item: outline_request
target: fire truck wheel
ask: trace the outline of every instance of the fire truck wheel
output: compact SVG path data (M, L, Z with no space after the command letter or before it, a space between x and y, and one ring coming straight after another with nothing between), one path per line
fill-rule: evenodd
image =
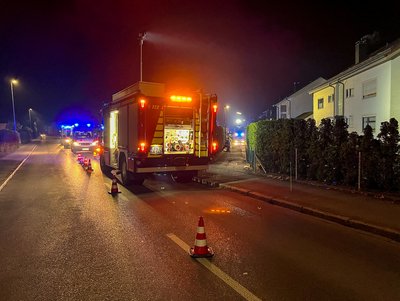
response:
M187 183L192 181L192 179L196 174L196 172L191 171L188 171L184 172L176 172L171 174L171 177L174 182L181 183Z
M102 155L104 154L100 155L100 168L103 174L108 175L106 176L111 176L111 168L108 167L105 163L104 155Z
M127 169L126 158L125 160L125 155L122 154L120 157L120 168L119 168L121 172L121 178L123 185L129 185L131 182L129 172Z

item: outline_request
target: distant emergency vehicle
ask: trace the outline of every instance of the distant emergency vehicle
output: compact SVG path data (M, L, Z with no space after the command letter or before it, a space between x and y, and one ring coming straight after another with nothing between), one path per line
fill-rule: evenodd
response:
M73 153L88 152L94 153L99 144L99 133L96 129L91 123L87 123L80 126L79 125L74 127L72 137L71 146L71 150Z
M217 142L212 138L216 127L217 95L205 95L197 92L190 95L166 93L164 84L148 82L139 82L113 95L111 102L104 105L102 111L104 128L100 164L103 172L109 172L112 168L120 171L123 184L135 183L142 184L146 176L152 173L170 173L175 181L188 181L200 171L207 169L210 160L217 150Z
M100 131L91 123L75 123L71 125L61 125L61 144L66 148L71 148L72 153L85 152L94 152L99 144L100 137Z
M61 125L61 131L60 144L65 148L70 148L71 144L72 138L73 125Z

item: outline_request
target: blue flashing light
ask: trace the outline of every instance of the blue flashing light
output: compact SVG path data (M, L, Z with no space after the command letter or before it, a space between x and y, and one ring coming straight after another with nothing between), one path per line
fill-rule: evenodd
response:
M90 127L92 125L89 123L87 123L87 127Z
M61 125L62 130L65 126L63 125Z
M104 125L101 125L101 129L104 130Z
M80 125L77 123L73 124L77 127Z
M239 134L241 135L239 136L244 137L244 133L243 132Z

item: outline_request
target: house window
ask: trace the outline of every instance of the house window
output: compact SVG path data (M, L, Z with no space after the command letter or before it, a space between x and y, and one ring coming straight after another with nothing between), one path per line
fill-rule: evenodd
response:
M324 106L324 100L325 99L321 98L319 99L318 100L318 109L322 109Z
M373 131L374 132L375 132L376 124L376 116L369 116L367 117L363 117L362 120L362 127L364 130L366 126L369 125L370 125Z
M330 103L335 100L335 94L331 94L333 95L328 95L328 103Z
M346 98L349 98L354 96L354 88L350 88L346 89Z
M363 99L369 98L371 97L375 97L377 93L377 80L375 79L371 79L373 80L370 80L363 82L362 86L363 90Z

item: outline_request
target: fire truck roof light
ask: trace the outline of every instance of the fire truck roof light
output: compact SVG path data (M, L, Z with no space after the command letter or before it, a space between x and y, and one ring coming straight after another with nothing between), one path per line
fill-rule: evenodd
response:
M191 102L192 100L192 98L187 96L183 96L173 95L171 97L170 95L170 100L174 102Z

